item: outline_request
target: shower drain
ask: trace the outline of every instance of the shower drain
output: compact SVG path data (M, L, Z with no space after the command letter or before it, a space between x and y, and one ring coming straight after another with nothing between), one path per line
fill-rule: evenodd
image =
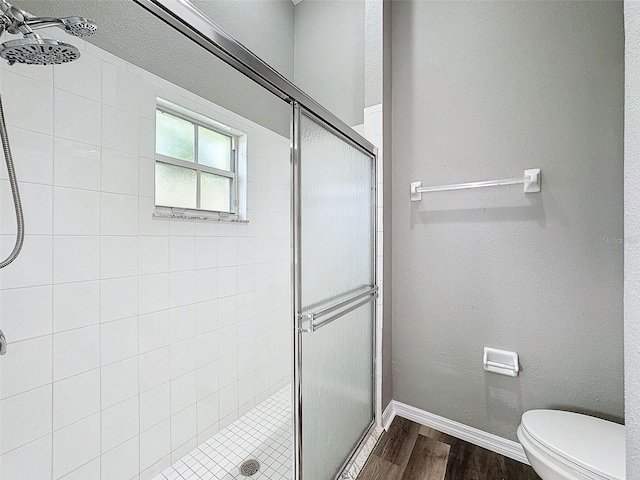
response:
M240 473L244 476L251 476L255 474L259 471L260 467L259 461L254 459L244 461L240 467Z

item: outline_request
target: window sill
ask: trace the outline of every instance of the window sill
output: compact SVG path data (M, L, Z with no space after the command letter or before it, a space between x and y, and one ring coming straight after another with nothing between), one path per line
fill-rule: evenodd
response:
M249 224L248 220L239 219L234 217L229 217L222 215L199 215L195 213L191 214L187 213L183 213L161 212L157 211L152 214L153 217L158 218L176 219L199 220L211 222L234 223Z

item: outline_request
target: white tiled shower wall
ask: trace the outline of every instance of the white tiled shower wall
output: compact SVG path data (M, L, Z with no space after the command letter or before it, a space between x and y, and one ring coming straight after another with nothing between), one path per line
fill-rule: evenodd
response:
M83 52L80 61L56 67L2 66L0 83L24 205L27 234L23 252L16 262L0 272L0 326L9 340L8 354L0 359L0 477L12 479L148 479L290 381L289 140L164 81L89 44L74 40ZM248 133L248 224L154 218L154 120L156 95ZM15 225L5 168L1 168L0 236L3 257L12 248Z

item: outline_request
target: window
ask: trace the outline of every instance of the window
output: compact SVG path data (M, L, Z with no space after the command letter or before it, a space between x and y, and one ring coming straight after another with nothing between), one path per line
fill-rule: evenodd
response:
M231 215L238 215L237 188L237 172L236 137L214 126L214 120L209 123L201 120L203 116L195 115L192 119L187 115L159 106L156 111L155 200L156 206L169 208L174 212L194 210Z

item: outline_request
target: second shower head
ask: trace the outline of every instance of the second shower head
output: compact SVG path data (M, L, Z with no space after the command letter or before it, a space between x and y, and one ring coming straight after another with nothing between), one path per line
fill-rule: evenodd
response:
M77 37L87 37L92 35L97 32L98 28L96 23L89 19L81 17L74 16L60 19L64 27L63 27L66 32Z
M79 37L85 37L90 36L97 32L98 28L97 24L91 20L83 17L73 16L60 18L46 17L35 17L28 14L25 17L24 24L32 30L35 30L52 26L60 28L69 34Z

